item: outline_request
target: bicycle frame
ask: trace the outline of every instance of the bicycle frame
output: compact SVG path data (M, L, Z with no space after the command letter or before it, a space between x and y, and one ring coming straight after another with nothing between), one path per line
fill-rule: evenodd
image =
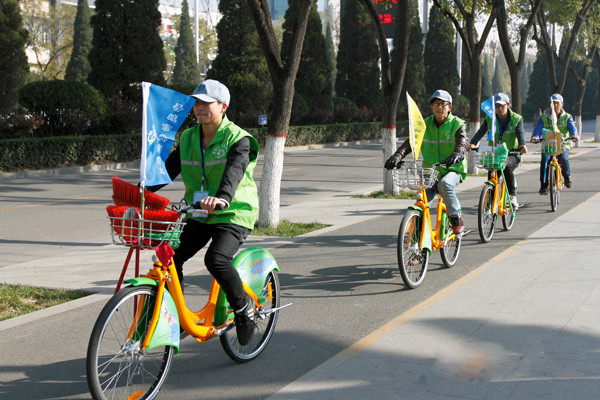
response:
M419 244L421 248L429 248L434 251L438 250L455 237L454 233L453 233L447 237L444 237L445 232L442 231L442 227L446 225L442 220L445 215L447 219L446 206L441 196L439 196L436 211L436 226L434 230L432 227L430 209L427 196L425 189L419 189L416 203L408 208L421 211L423 215L421 230L421 236Z
M550 181L550 175L552 172L552 168L549 167L554 166L556 167L555 172L556 170L555 176L557 184L557 189L559 190L563 188L564 182L562 174L562 170L558 161L557 155L553 154L550 157L549 162L547 162L547 164L548 170L546 175L547 183L551 182Z
M507 209L505 206L505 197L508 193L503 172L498 170L491 170L491 177L485 184L491 185L494 187L493 196L493 204L492 211L495 215L500 216L504 216L507 212L511 212L514 218L514 211L511 203L508 202L509 206ZM502 177L502 181L500 181L500 176ZM500 184L500 188L498 187Z
M144 277L133 278L125 281L135 286L144 285L157 286L156 302L153 306L153 311L148 332L142 344L142 350L164 345L173 345L178 352L180 334L179 327L192 336L199 342L204 342L220 335L233 327L231 316L233 311L229 308L224 294L220 289L219 284L213 279L207 303L200 311L193 312L186 306L181 286L172 257L168 266L159 260L155 261L151 270ZM271 289L268 298L259 297L256 293L261 293L267 275L274 269L280 270L271 254L262 248L248 248L237 255L233 262L241 276L245 291L255 302L258 307L271 298ZM135 316L130 333L130 338L134 336L138 322Z

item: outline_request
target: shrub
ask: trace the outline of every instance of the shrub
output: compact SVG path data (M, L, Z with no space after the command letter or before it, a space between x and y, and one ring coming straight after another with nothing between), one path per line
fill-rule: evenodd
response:
M9 139L1 141L0 148L0 171L14 171L26 169L43 169L106 163L113 162L124 162L139 159L140 153L141 135L139 134L122 135L59 137Z
M84 82L53 80L51 81L39 81L30 83L22 87L19 92L19 102L29 114L40 117L45 122L33 132L35 136L58 136L71 135L75 136L85 134L87 130L102 123L107 114L108 107L106 101L100 92Z

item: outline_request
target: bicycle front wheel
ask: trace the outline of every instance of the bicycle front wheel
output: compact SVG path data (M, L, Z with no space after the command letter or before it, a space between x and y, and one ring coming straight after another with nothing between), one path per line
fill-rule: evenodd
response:
M516 218L516 214L517 210L513 208L511 209L510 197L505 190L504 203L504 213L502 216L502 221L504 229L507 231L511 230L514 224Z
M549 182L549 189L551 208L553 212L557 210L559 201L559 192L557 186L557 170L555 165L551 165L550 171Z
M398 236L397 249L398 264L401 276L405 284L410 288L415 288L421 284L425 277L427 269L429 254L428 250L420 247L422 220L421 213L416 210L408 210L405 214L401 223Z
M441 258L445 266L449 268L453 267L457 262L460 251L462 236L460 235L456 236L456 234L452 239L448 240L444 246L440 248L440 252ZM452 227L448 218L446 218L446 226L443 227L445 234L444 238L450 237L453 233Z
M249 343L245 345L241 345L238 341L236 332L234 327L220 336L220 341L225 351L230 358L239 363L244 363L254 359L265 349L274 332L276 325L279 311L274 309L278 308L280 304L280 286L277 271L273 269L267 277L263 290L262 296L267 299L257 311L256 318L256 327L252 337Z
M86 365L88 386L93 399L97 400L116 399L154 399L164 383L171 365L174 352L172 346L161 346L150 349L141 350L142 343L146 336L157 295L157 289L151 286L126 287L111 298L101 312L93 328L88 346Z
M495 215L493 211L494 193L494 187L488 184L485 184L480 195L478 210L478 229L481 240L485 243L489 242L491 240L494 233L495 225Z

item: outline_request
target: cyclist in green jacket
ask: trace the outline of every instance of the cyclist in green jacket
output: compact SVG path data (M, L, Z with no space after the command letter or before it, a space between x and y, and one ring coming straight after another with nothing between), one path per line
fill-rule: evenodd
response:
M564 110L564 103L562 95L556 93L549 97L557 119L557 127L561 133L562 140L571 137L573 141L579 141L579 136L577 130L574 124L573 117ZM552 114L552 110L548 107L541 116L533 132L531 141L536 142L543 139L543 129L553 131ZM565 182L566 188L571 188L572 183L569 158L570 142L563 142L563 152L557 156ZM547 172L547 165L551 160L551 156L542 153L540 167L540 185L539 195L548 195L548 183L546 178Z
M198 124L182 133L179 144L166 160L165 166L173 181L180 173L185 187L185 200L190 204L198 204L208 212L208 217L191 216L187 221L180 238L180 244L173 257L179 278L183 284L183 264L192 257L210 241L204 260L206 267L222 288L230 305L235 312L235 322L238 340L243 346L249 342L254 332L255 320L253 300L245 293L240 276L232 264L233 257L253 227L258 213L258 199L257 188L252 176L257 161L259 148L257 141L248 133L230 121L225 114L230 102L230 94L226 86L216 80L206 80L195 89L192 95L197 101L192 108ZM163 186L156 186L148 189L155 191Z
M522 116L514 112L510 108L510 101L508 95L501 93L494 95L494 100L497 120L498 122L494 140L489 143L489 146L498 145L504 142L509 150L518 149L523 154L527 153L527 148L525 144L525 137ZM504 172L506 186L509 193L511 204L514 209L518 209L518 204L514 182L514 170L519 166L521 159L520 155L512 154L508 155L505 167ZM482 138L491 128L491 118L486 116L486 118L479 129L473 137L470 143L471 150L475 149Z
M469 150L469 145L465 121L455 116L450 112L452 108L452 97L446 90L438 90L428 99L433 114L425 119L426 129L422 144L421 151L423 158L423 167L429 167L437 163L442 163L437 168L439 172L437 183L426 191L428 199L433 199L437 190L443 198L446 204L448 214L455 234L461 233L464 229L460 203L456 195L455 187L465 179L467 174L467 164L464 155ZM402 159L412 151L408 138L385 163L385 169L399 168L403 163Z

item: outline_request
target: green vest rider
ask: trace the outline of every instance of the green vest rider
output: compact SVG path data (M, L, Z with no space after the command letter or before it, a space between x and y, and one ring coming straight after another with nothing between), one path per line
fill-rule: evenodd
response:
M456 143L455 134L466 122L450 112L447 118L442 125L438 127L435 121L435 116L431 115L425 119L426 129L421 148L421 153L423 157L423 167L430 167L436 163L440 163L454 152ZM440 174L439 179L449 171L456 171L460 176L463 182L467 175L467 162L466 158L461 161L449 167L442 165L437 167Z
M257 162L259 147L258 143L254 137L234 124L224 115L215 135L208 147L201 145L201 133L199 124L181 133L180 146L181 172L183 181L185 185L185 199L189 204L193 204L193 197L195 192L207 191L209 196L215 196L220 184L227 160L227 156L232 145L245 136L250 140L250 161L243 176L227 209L216 211L207 218L195 218L201 222L212 224L229 223L239 225L253 230L258 213L258 203L257 188L252 175Z
M502 143L505 143L508 149L517 149L519 145L518 139L516 133L516 129L520 121L522 121L522 116L518 114L510 109L508 109L508 115L509 121L503 132L501 134L500 129L496 129L494 141L489 141L488 144L490 146L498 145ZM492 125L492 120L486 115L486 122L489 130ZM499 122L497 119L497 125Z
M571 141L564 141L569 138L570 134L568 128L568 122L571 117L570 114L563 110L563 111L557 121L557 127L561 133L561 136L563 140L563 148L570 149L571 145ZM553 131L553 126L551 118L549 118L542 113L541 118L543 122L543 128L547 130Z

